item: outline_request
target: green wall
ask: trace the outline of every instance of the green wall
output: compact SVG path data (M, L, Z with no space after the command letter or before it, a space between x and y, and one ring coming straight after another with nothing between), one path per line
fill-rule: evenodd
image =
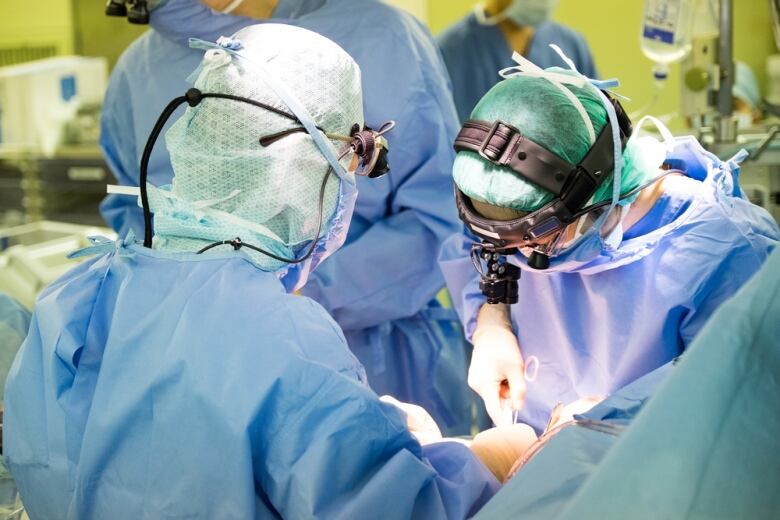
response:
M97 6L95 0L72 0L74 16L74 35L76 52L83 55L94 56L107 56L111 69L121 53L133 40L147 30L149 26L139 26L128 23L126 19L105 16L103 9L105 2L101 2Z
M130 25L125 20L104 17L103 2L94 0L39 0L35 2L13 2L6 0L0 4L0 48L21 45L55 45L61 54L106 55L112 65L121 52L145 28ZM640 0L561 0L554 18L582 32L590 44L602 77L617 77L622 81L621 93L633 99L625 104L630 111L643 107L652 96L651 62L642 55L639 46L639 30L644 2ZM756 73L762 86L765 86L765 60L768 55L777 52L771 30L768 0L735 0L735 56L748 63ZM430 26L435 34L470 11L475 2L471 0L417 0L426 3ZM660 115L676 111L679 104L679 77L674 66L660 101L651 112Z
M106 56L112 66L125 47L147 28L132 25L122 18L108 18L103 14L105 2L94 0L38 0L34 2L13 2L9 0L0 0L0 50L26 46L30 47L45 46L56 47L57 54L78 54L90 56Z
M70 36L72 29L71 3L63 0L47 0L16 2L9 0L1 0L0 5L0 48L7 48L21 46L55 46L61 54L73 53L73 42Z
M621 88L617 91L633 100L624 104L629 112L642 108L653 96L653 83L651 75L652 62L642 55L639 45L639 35L644 3L640 0L599 0L588 2L584 0L562 0L554 16L556 20L581 32L589 42L602 78L618 77L621 81ZM765 93L765 67L766 56L777 52L771 27L771 16L768 0L734 0L735 10L735 58L749 64L756 74ZM471 10L475 2L464 0L430 0L430 25L435 35ZM680 89L678 67L673 66L660 100L650 112L661 116L678 110ZM682 127L682 121L678 118L671 123L675 127Z

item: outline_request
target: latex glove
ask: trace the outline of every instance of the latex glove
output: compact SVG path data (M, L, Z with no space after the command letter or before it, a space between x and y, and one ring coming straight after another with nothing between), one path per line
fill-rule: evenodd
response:
M468 377L468 385L483 398L489 416L497 426L512 424L512 410L519 411L524 407L526 384L524 374L524 364L518 341L509 321L509 311L507 305L492 305L486 304L481 308L477 321L477 326L472 338L474 346Z
M477 457L496 477L500 482L504 482L513 466L520 457L524 455L527 449L537 441L537 437L534 431L530 426L520 423L488 429L476 435L471 443L470 448Z
M421 445L429 444L442 441L442 434L437 424L427 411L423 408L417 405L401 402L389 395L382 395L380 400L396 407L405 415L407 427Z

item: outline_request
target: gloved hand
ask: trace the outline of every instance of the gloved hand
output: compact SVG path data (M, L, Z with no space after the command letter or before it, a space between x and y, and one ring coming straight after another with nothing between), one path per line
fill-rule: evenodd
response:
M477 319L477 326L472 338L474 346L468 377L468 385L483 398L488 413L495 424L500 426L512 423L512 410L520 410L524 405L526 386L524 375L524 364L517 339L510 322L508 306L485 304L481 309Z
M442 441L442 435L440 430L434 420L425 409L417 405L401 402L389 395L382 395L380 400L396 407L402 412L406 419L406 423L407 427L421 445L429 444Z

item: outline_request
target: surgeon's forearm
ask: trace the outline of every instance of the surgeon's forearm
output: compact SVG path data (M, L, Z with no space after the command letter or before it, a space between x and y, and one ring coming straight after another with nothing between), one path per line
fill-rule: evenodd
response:
M477 314L476 326L472 335L472 341L475 343L483 336L487 335L494 331L499 334L505 334L501 331L508 331L514 336L514 331L512 325L510 315L509 306L505 304L490 304L484 303Z
M480 309L477 318L477 329L494 326L505 328L512 329L509 306L506 304L491 304L485 303Z

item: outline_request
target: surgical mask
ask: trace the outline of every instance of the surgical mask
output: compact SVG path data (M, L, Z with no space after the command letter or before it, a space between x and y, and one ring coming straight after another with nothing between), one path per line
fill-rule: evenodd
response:
M512 3L501 12L494 16L487 16L485 13L485 7L484 3L480 3L475 6L475 15L478 22L483 25L494 25L508 19L520 26L526 26L535 27L542 24L550 18L552 12L558 3L558 0L513 0Z
M520 26L528 26L535 27L543 23L549 19L554 8L557 6L558 0L514 0L506 10L506 16L516 24Z
M638 193L632 196L622 196L612 209L606 206L587 213L565 228L557 238L538 248L527 247L521 249L520 253L527 258L537 249L551 257L550 272L561 270L565 271L575 264L586 264L603 253L617 249L623 241L624 228L623 224L629 214L631 206ZM667 154L674 146L674 137L662 122L651 116L645 116L637 124L633 135L627 143L623 158L624 169L637 168L648 172L657 171L664 161ZM648 122L656 126L663 139L661 142L650 135L639 135L642 128ZM641 187L658 180L661 176L656 176Z

